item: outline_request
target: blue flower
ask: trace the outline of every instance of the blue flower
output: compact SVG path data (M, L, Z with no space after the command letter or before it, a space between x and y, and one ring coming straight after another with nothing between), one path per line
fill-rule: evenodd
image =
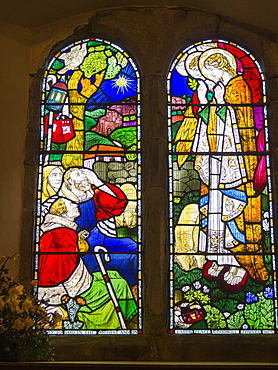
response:
M193 285L196 290L201 289L202 286L200 282L199 281L195 281L194 283L193 281Z
M183 286L181 290L183 290L181 291L185 293L188 292L190 290L190 286L188 285L184 285L186 286Z
M208 286L204 285L203 288L203 292L206 294L210 292L210 290Z
M274 297L274 292L273 288L269 287L265 287L264 290L264 297L267 299L273 299Z
M246 293L246 301L247 303L251 303L258 302L258 296L255 294L251 292L247 292L249 293Z

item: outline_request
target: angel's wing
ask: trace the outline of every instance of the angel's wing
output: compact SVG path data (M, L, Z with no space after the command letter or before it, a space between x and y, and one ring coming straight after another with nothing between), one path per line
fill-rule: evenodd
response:
M197 125L197 119L192 110L192 106L189 106L186 111L185 113L185 117L180 126L176 134L174 141L176 143L176 152L182 153L178 155L178 166L181 167L184 163L188 157L188 154L184 154L191 151L192 144L195 136Z

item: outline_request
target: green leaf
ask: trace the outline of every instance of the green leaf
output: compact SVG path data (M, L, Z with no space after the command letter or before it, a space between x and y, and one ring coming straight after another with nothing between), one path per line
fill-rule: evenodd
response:
M260 329L260 321L258 320L256 320L254 324L254 329L257 329L255 330Z
M227 323L226 323L224 315L215 307L209 305L205 305L204 308L207 314L205 318L208 324L208 328L213 329L223 329L227 327Z
M188 87L193 90L196 90L197 88L198 83L196 79L193 79L189 78L188 81Z
M261 316L261 321L263 325L267 326L268 324L268 323L265 317L263 316Z
M251 329L252 328L254 327L254 321L250 319L246 319L246 321Z
M227 323L229 328L232 329L240 329L244 323L245 320L243 315L243 311L239 311L235 313L234 314L227 318Z
M219 308L221 312L228 312L233 313L237 312L237 306L239 302L236 300L224 298L225 299L220 299L219 301L215 302L215 306Z

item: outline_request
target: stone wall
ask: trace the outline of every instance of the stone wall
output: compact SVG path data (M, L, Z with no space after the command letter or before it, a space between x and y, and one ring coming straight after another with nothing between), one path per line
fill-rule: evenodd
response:
M132 161L122 162L113 161L111 162L96 162L93 167L96 174L105 181L110 183L117 184L131 183L136 184L137 180L137 163Z

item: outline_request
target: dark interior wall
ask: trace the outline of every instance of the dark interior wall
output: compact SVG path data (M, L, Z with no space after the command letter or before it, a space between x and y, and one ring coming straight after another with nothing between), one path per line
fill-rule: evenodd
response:
M28 77L29 63L30 41L31 32L25 28L0 23L0 46L1 50L0 65L0 176L0 255L11 255L18 253L20 241L20 235L22 203L22 193L24 174L24 169L25 137L27 122L28 100ZM13 268L13 274L16 274L18 267L18 260L9 268Z
M166 79L169 67L175 56L184 48L195 42L211 38L219 38L232 41L251 51L264 68L268 88L269 106L270 141L273 154L273 173L275 179L277 172L277 142L278 134L275 122L278 110L277 101L277 52L276 35L256 28L249 24L241 24L215 14L183 8L157 7L136 8L130 8L106 10L75 17L68 20L44 27L34 32L31 44L29 113L25 162L25 175L21 256L22 254L21 275L25 277L28 270L31 275L33 228L31 221L34 214L36 175L36 159L38 142L40 83L46 58L70 41L90 36L99 37L109 40L123 47L137 62L142 79L142 168L143 190L142 196L143 208L143 286L144 334L139 336L83 336L53 337L56 347L56 360L75 361L73 360L150 361L278 361L278 337L274 336L195 335L181 336L168 335L168 227L167 128L167 110Z

